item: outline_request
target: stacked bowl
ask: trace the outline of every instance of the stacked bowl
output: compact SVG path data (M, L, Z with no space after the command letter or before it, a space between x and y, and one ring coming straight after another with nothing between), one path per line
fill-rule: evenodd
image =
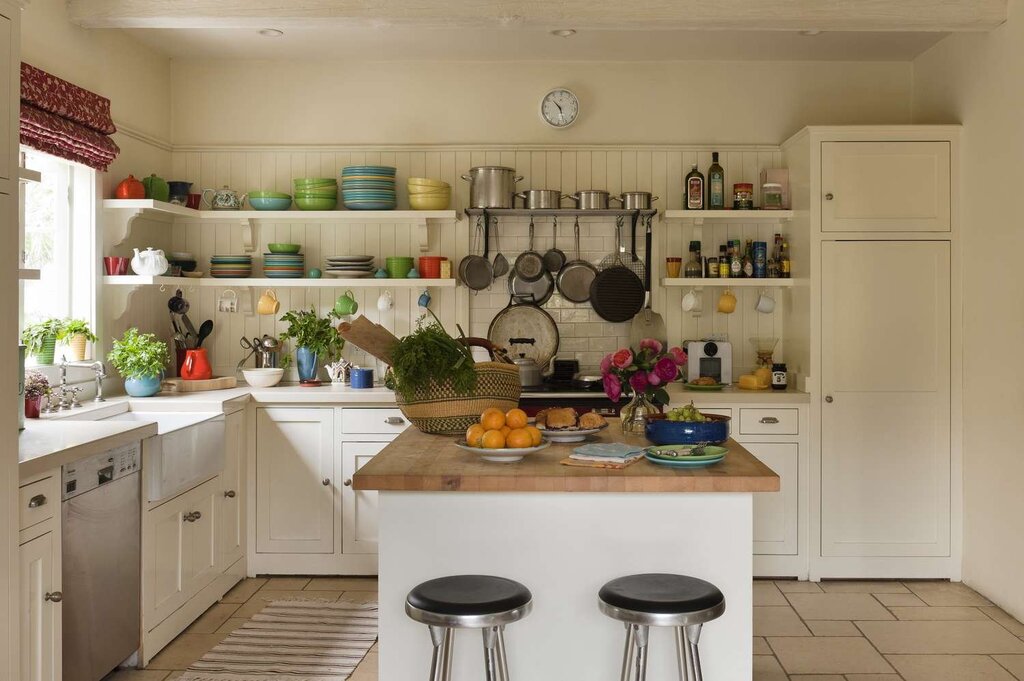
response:
M268 278L302 278L305 272L304 261L304 255L299 253L301 246L297 244L273 243L268 245L268 252L264 254L263 264L264 276Z
M386 269L390 278L397 279L407 278L410 272L414 267L414 261L412 257L393 256L386 258Z
M346 278L363 278L373 276L375 271L374 256L370 255L335 255L326 257L325 266L325 271L328 276Z
M414 177L408 179L407 184L410 206L414 210L445 210L449 207L451 196L451 188L449 184L443 181L426 178L418 178Z
M248 255L213 255L210 260L211 266L211 276L215 278L245 278L251 276L252 270L252 258Z
M289 194L269 191L250 191L247 195L250 205L254 210L265 211L283 211L291 209L292 198Z
M297 178L293 180L294 186L294 198L296 206L301 210L324 211L334 210L337 205L338 186L336 180L332 178Z
M353 210L391 210L396 209L395 168L384 166L350 166L342 169L342 196L345 207Z

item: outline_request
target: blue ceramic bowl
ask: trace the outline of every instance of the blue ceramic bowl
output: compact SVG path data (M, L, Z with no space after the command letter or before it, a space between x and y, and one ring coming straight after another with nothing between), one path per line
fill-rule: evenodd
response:
M731 417L709 414L705 422L691 422L671 421L660 415L649 421L645 428L645 435L648 440L656 445L696 444L704 442L715 444L723 443L728 439L729 435Z
M286 199L282 198L257 198L251 197L248 199L251 206L254 210L279 211L289 210L292 202L290 198Z

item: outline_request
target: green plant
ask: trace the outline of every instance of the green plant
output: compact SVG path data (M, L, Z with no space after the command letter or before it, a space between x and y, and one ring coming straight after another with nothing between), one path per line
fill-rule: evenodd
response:
M50 387L48 379L40 371L26 371L24 383L24 393L25 399L35 399L43 396L49 391Z
M65 326L65 320L54 318L50 318L40 322L27 325L22 332L21 337L21 342L27 346L29 354L36 355L41 352L45 341L50 338L57 339L61 334Z
M430 386L431 382L449 380L456 394L464 395L475 389L477 377L470 349L448 334L433 312L428 310L433 319L428 321L425 315L417 319L417 329L412 333L399 340L392 350L392 369L394 389L406 399L412 399L417 390Z
M111 350L106 357L123 378L128 379L146 378L161 375L170 360L167 345L153 334L140 334L137 328L129 328L120 339L115 339Z
M318 354L319 361L323 363L330 362L339 357L344 347L344 340L338 334L332 323L333 313L323 318L318 315L314 307L307 310L290 311L283 315L280 320L289 324L288 330L279 335L281 341L291 340L296 348L304 347ZM290 364L292 357L288 354L283 357L282 363L285 368Z
M57 340L62 342L67 341L78 335L83 335L90 342L95 342L99 339L92 331L87 321L78 319L67 319L57 337Z

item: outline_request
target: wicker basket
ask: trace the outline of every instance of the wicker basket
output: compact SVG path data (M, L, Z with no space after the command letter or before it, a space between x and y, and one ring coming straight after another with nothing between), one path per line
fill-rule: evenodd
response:
M396 393L396 400L399 407L408 420L421 431L430 434L463 435L469 426L479 421L480 415L486 408L497 408L504 412L517 407L521 391L518 366L495 357L495 346L485 339L467 338L462 341L467 345L487 348L493 361L475 363L477 382L474 390L465 396L456 394L449 380L432 382L430 386L416 391L411 399L406 401L401 394Z

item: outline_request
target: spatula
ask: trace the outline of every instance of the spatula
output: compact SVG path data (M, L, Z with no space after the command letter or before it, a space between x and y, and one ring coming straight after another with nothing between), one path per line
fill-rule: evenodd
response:
M630 331L630 343L631 347L637 347L642 339L652 338L660 341L663 345L667 345L667 331L664 319L660 314L653 311L652 306L652 295L650 291L651 271L652 236L652 216L648 216L646 220L645 250L646 260L645 275L644 280L647 293L647 305L632 319Z

